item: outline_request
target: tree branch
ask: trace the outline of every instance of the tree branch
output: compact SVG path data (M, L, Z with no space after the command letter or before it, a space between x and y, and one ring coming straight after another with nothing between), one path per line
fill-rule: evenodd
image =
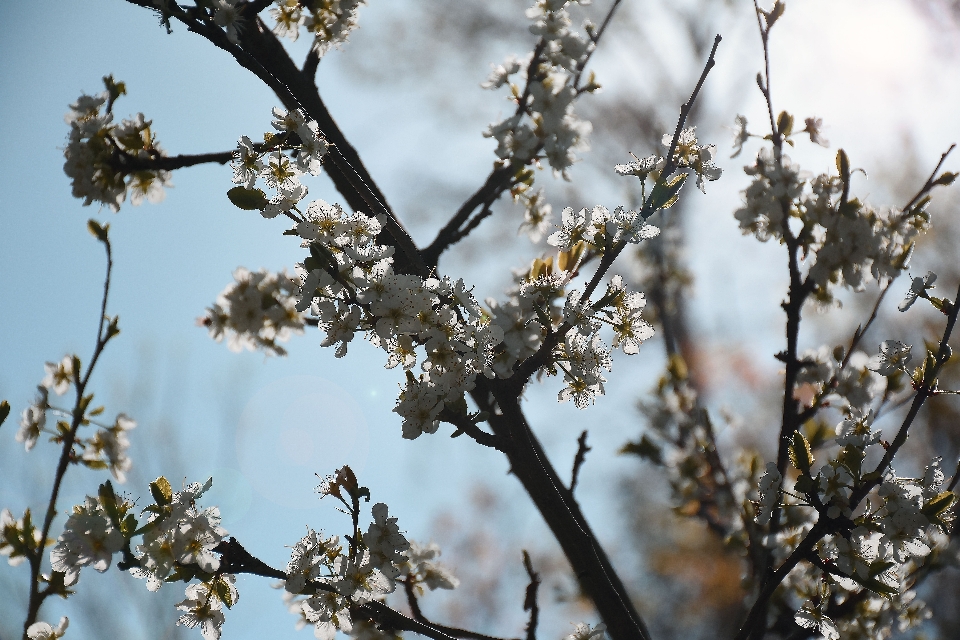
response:
M107 261L96 341L92 357L84 375L80 377L79 360L75 360L74 381L76 388L76 397L73 409L70 428L63 436L62 447L55 473L53 485L42 525L40 539L35 553L31 553L28 558L30 567L30 584L27 615L23 628L23 640L27 640L27 630L37 619L40 607L44 601L52 592L48 589L39 592L40 578L44 554L50 537L50 530L57 512L56 507L64 476L73 458L73 448L78 430L84 421L85 408L90 398L85 399L85 392L96 364L107 343L113 334L103 331L107 320L106 311L111 281L112 265L112 248L106 230L97 238L104 245Z
M586 453L592 449L586 443L588 431L584 429L578 440L578 449L574 459L569 490L571 495L574 493L578 479L579 472L585 460Z
M525 549L523 552L523 563L530 581L526 589L523 607L525 611L530 611L529 621L526 628L526 640L536 640L536 630L538 625L539 615L539 606L537 600L538 589L541 583L540 577L534 570L528 553Z
M513 179L520 167L515 165L512 160L504 166L496 166L488 176L483 186L479 189L461 206L428 247L422 250L423 259L429 267L436 267L440 256L444 251L464 238L488 216L478 216L465 228L461 229L476 209L482 206L486 211L508 189L513 185ZM527 71L527 80L522 93L519 99L515 117L523 115L526 111L531 88L531 81L541 78L537 70L547 43L541 38L535 46ZM622 0L614 0L599 28L591 37L593 47L578 66L573 79L573 88L578 89L581 76ZM538 147L524 166L530 164L539 152L542 146Z
M413 619L421 623L426 624L435 629L456 638L465 638L471 640L503 640L499 638L478 633L467 630L441 625L430 621L423 615L418 603L413 583L408 579L402 581L407 598L408 604L411 610Z
M518 397L508 380L489 380L478 377L476 387L470 394L479 406L490 413L488 422L495 433L507 439L509 443L506 454L511 466L511 471L520 481L563 550L584 592L593 601L613 640L649 640L650 636L645 624L633 605L628 593L582 513L560 479L526 420L518 401ZM497 406L490 407L492 394Z
M479 634L456 636L449 634L447 628L429 622L425 620L411 619L379 602L373 601L351 607L366 612L378 625L388 629L414 632L436 640L452 640L456 637L469 638L476 640L500 640ZM221 554L221 566L219 571L223 573L243 573L284 580L288 577L286 573L271 567L248 552L236 538L231 537L228 541L219 544L213 551ZM339 594L333 586L310 580L308 584L315 589Z
M276 95L288 110L300 108L316 122L320 131L332 146L325 159L324 167L328 176L353 210L385 215L387 219L386 230L398 252L394 256L394 270L403 273L412 273L425 277L429 272L412 240L388 205L386 199L364 166L357 152L347 140L326 108L312 79L306 77L294 63L280 42L259 18L248 19L244 29L239 32L239 44L233 44L219 27L199 20L175 4L169 6L170 15L186 25L189 30L201 36L233 56L239 64L261 79ZM133 4L155 10L151 0L126 0Z

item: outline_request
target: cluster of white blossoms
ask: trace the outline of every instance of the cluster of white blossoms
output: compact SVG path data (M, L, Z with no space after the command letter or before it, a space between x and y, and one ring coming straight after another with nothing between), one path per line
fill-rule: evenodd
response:
M68 586L77 583L81 567L90 566L102 573L110 567L114 553L122 552L133 576L145 578L148 590L156 591L167 581L200 579L201 583L186 586L186 599L176 606L184 613L178 622L191 627L200 626L206 640L217 640L224 620L220 605L232 606L238 597L232 575L219 572L220 559L214 550L228 534L220 525L220 513L217 507L202 508L196 502L212 485L212 477L203 484L193 483L174 493L167 480L161 477L149 485L155 502L144 509L150 516L141 526L133 512L134 504L115 495L109 483L101 485L98 497L88 496L83 504L74 507L50 556L52 570L64 573L63 583ZM131 554L130 541L136 535L142 535L142 543Z
M315 637L321 640L332 640L338 630L358 638L383 638L373 628L353 622L351 607L374 601L382 602L385 596L395 590L397 579L401 577L413 588L425 583L429 589L441 588L450 589L457 587L457 581L448 570L433 562L440 550L434 544L425 547L409 542L399 529L396 517L389 517L387 504L377 503L371 507L372 520L366 532L347 537L348 547L341 545L339 536L324 537L322 533L309 528L306 535L294 545L286 570L287 578L282 584L285 590L284 599L289 611L299 617L298 629L307 624L313 624ZM349 467L344 467L333 476L328 476L317 489L321 496L331 495L339 499L356 523L361 497L369 498L369 491L357 484L356 479Z
M212 485L211 477L204 484L192 483L179 492L169 492L169 485L161 483L162 491L153 491L157 504L150 508L150 516L142 540L136 551L140 566L132 572L135 576L145 579L149 591L157 591L171 575L179 572L178 565L197 565L203 572L212 573L219 568L220 561L214 550L227 535L227 531L220 526L221 519L218 507L201 508L196 502Z
M207 309L206 315L200 319L200 323L208 328L211 336L218 342L228 335L228 346L232 351L239 352L245 348L252 351L258 349L277 355L283 355L287 352L278 342L288 340L292 334L302 334L304 327L303 315L296 309L296 297L300 288L300 281L284 271L277 273L264 270L253 272L241 267L233 272L234 281L219 295L215 304Z
M56 627L44 621L39 621L32 624L27 630L26 635L31 640L56 640L64 636L69 623L68 617L63 616Z
M302 26L314 38L313 49L321 56L346 42L350 33L357 26L359 9L367 0L276 0L270 12L275 22L273 32L281 37L287 37L292 41L297 41Z
M111 520L96 497L87 496L84 504L74 506L55 547L51 550L50 557L52 570L64 573L64 584L69 585L75 584L79 578L80 569L85 566L90 566L102 573L110 567L113 555L122 549L125 541L124 536Z
M561 227L547 239L560 250L555 271L552 258L536 260L528 275L519 277L507 303L488 300L489 312L483 310L462 280L397 273L393 269L394 248L376 241L386 223L386 217L346 212L338 205L316 200L301 208L307 189L299 180L304 173L317 173L327 145L313 123L300 111L286 112L274 109L274 126L281 134L267 137L262 146L242 137L233 163L235 188L229 194L233 203L271 218L282 213L297 223L287 234L298 236L310 254L297 268L301 283L299 300L292 306L289 286L277 286L286 277L242 272L203 321L218 339L228 327L233 343L282 352L275 341L287 338L278 326L297 329L305 322L294 314L308 312L326 335L321 345L335 347L337 357L343 357L358 332L388 353L386 368L403 367L407 380L394 409L403 419L403 436L409 439L436 432L441 421L469 420L464 394L474 389L476 376L510 378L516 364L537 352L549 332L563 328L565 338L556 345L547 371L553 375L562 369L566 385L558 397L584 408L605 391L603 371L611 368L610 348L598 333L607 326L613 331L612 347L635 355L641 342L654 334L651 326L641 318L644 295L627 291L620 276L614 277L598 302L582 300L583 290L565 290L583 262L658 235L659 230L645 221L650 212L673 203L683 179L672 181L667 197L649 204L647 214L619 207L612 213L604 207L563 211ZM698 145L692 129L686 129L675 157L676 165L715 180L706 148ZM533 224L543 234L549 207L539 193L533 196L544 215ZM267 294L247 282L248 278L269 284ZM274 193L271 197L255 186L261 178Z
M307 187L300 182L303 175L308 174L316 176L320 173L323 158L329 150L329 145L316 124L300 109L290 111L274 108L272 124L278 134L265 134L263 143L255 146L246 135L240 138L233 162L233 182L240 185L228 194L234 203L244 209L258 209L265 218L272 218L296 209L297 205L307 194ZM273 198L268 201L263 191L254 187L258 180L263 180L267 187L275 191Z
M69 422L73 418L71 410L50 405L50 390L62 397L75 383L79 362L75 356L67 355L58 363L47 362L45 366L46 374L38 388L38 396L21 414L20 426L15 439L24 444L26 451L30 451L35 445L41 432L45 431L48 413L59 418L56 432L51 431L52 437L62 437L70 428ZM118 414L112 424L98 423L95 418L103 412L103 407L96 407L89 412L84 422L97 426L98 430L91 437L83 437L77 434L74 440L75 446L81 449L82 453L76 456L78 462L89 468L108 469L119 482L125 482L127 472L133 465L127 454L130 444L127 433L137 426L135 421L125 414Z
M388 352L387 368L401 366L407 373L405 387L394 410L403 418L403 436L410 439L438 430L440 412L447 406L461 405L464 393L473 389L475 376L481 373L492 379L493 352L503 337L498 325L491 324L462 280L454 281L447 277L423 279L413 275L393 273L393 248L375 243L384 221L382 217L372 217L361 213L347 214L339 207L318 200L310 204L296 230L311 254L299 268L303 280L302 293L297 309L303 311L310 309L325 333L324 346L337 346L336 356L342 357L358 331L363 331L370 342ZM415 376L412 371L419 359L421 374Z
M929 229L929 215L925 210L925 199L904 211L895 208L877 209L849 196L851 170L844 151L838 152L837 165L841 175L821 174L813 177L804 172L786 155L779 155L765 146L759 152L754 165L745 167L745 172L754 177L751 185L743 193L743 206L734 213L744 234L752 234L762 241L782 238L787 225L798 230L792 231L807 267L807 282L819 303L833 302L832 288L841 285L860 291L867 282L896 276L907 266L916 234Z
M93 96L81 95L64 118L70 129L64 154L65 160L64 171L71 180L73 196L82 200L85 206L97 201L116 212L129 193L131 203L138 206L145 199L153 203L161 201L165 195L163 187L172 186L169 171L157 169L123 169L124 165L136 165L137 161L148 161L165 155L151 129L151 121L147 121L142 113L114 124L112 110L114 101L125 92L124 84L115 82L112 77L103 78L108 90Z
M911 574L935 548L946 548L956 495L942 487L945 479L937 457L919 478L899 477L888 467L881 477L863 467L873 448L883 445L879 432L872 429L873 413L851 410L849 416L837 425L835 444L839 447L815 473L810 446L800 432L794 433L790 457L800 476L781 492L781 476L774 463L768 463L766 472L760 481L760 501L755 521L766 525L773 508L783 504L787 525L766 543L780 562L789 556L818 520L838 524L816 543L819 564L797 566L785 583L799 601L805 601L795 617L798 624L807 628L817 628L823 636L838 638L847 625L867 625L881 635L865 637L885 637L880 620L899 621L902 629L926 616L921 602L910 592ZM835 624L824 607L825 597L811 597L810 587L819 583L822 575L841 602L864 590L863 617Z
M832 349L823 345L819 349L806 351L799 360L803 366L796 378L797 386L810 385L814 395L813 401L821 404L829 402L842 408L865 410L883 389L883 380L873 373L872 360L863 351L854 351L844 363L844 354L842 349Z
M483 135L497 140L496 153L501 164L519 168L544 157L554 171L564 175L576 159L575 152L588 148L587 138L592 128L589 122L578 118L574 112L573 103L580 94L598 89L592 78L583 86L577 85L583 66L594 47L592 37L586 38L570 29L571 21L568 8L572 4L588 5L590 0L539 0L526 14L533 22L529 31L540 38L536 51L522 59L512 56L500 65L496 65L482 87L495 90L507 84L510 90L509 99L518 105L515 113L489 127ZM517 75L526 85L525 90L511 79ZM590 35L594 27L587 22L585 29Z
M286 571L289 578L282 584L285 590L284 599L289 611L299 617L298 628L312 623L315 637L321 640L332 640L338 630L357 638L382 636L372 634L372 630L352 619L349 607L380 600L395 590L397 578L401 577L422 594L424 589L454 589L459 583L450 570L434 561L441 551L435 543L423 546L407 541L396 525L396 518L387 518L387 506L379 502L373 506L374 521L360 540L360 544L351 553L342 547L337 536L325 538L322 533L309 529L306 535L294 545Z
M673 145L674 136L670 134L662 135L661 144L668 154L673 146L672 163L675 169L692 171L696 177L696 186L705 194L705 181L717 181L722 174L722 169L715 165L716 145L700 145L696 135L696 127L682 128L676 139L676 146ZM642 158L636 158L633 162L616 165L615 170L619 175L639 177L641 181L642 193L646 195L646 181L648 177L656 183L660 180L662 170L667 166L667 159L656 154ZM667 208L673 204L676 192L665 202L656 204L658 208ZM669 185L678 184L672 181Z
M606 632L606 625L602 623L592 626L587 623L576 623L574 632L564 637L563 640L603 640Z

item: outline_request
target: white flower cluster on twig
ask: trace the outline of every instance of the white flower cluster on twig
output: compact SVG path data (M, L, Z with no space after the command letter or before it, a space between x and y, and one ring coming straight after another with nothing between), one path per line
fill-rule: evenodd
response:
M165 155L151 128L151 121L147 121L142 113L115 125L112 110L114 100L125 91L122 83L116 83L109 77L104 79L108 90L93 96L83 94L70 107L70 112L64 117L70 128L65 154L64 171L71 180L73 196L82 200L85 206L97 201L116 212L129 194L131 204L138 205L145 199L153 203L162 201L165 195L163 188L172 186L169 172L159 169L121 170L120 160L149 160Z

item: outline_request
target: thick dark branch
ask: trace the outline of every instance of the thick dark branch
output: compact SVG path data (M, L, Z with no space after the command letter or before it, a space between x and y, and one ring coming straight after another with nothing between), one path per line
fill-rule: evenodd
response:
M412 240L387 204L386 198L376 185L360 159L359 155L346 138L326 108L312 79L306 77L291 59L281 43L259 18L248 19L239 33L239 45L231 42L218 26L199 20L176 5L171 5L170 14L193 31L233 56L241 66L249 70L269 86L288 110L300 108L317 122L319 130L332 145L324 166L335 186L353 210L385 215L387 219L386 231L397 250L394 266L397 271L425 276L429 273ZM154 9L151 0L126 0L136 5Z
M141 171L154 171L158 170L171 171L207 163L225 164L231 161L235 155L232 151L201 154L183 154L175 156L159 156L144 158L127 154L117 156L116 169L125 174Z
M530 581L526 588L523 609L530 612L530 617L526 629L526 640L536 640L536 631L539 619L539 606L537 600L538 589L541 583L540 576L534 570L528 553L525 549L523 552L523 563Z
M585 460L586 453L592 449L586 443L588 431L584 430L578 439L578 449L574 459L569 490L572 496L575 490L580 470Z
M301 72L304 76L304 77L312 81L315 77L320 60L320 55L316 48L311 48L306 57Z
M489 380L478 377L476 388L470 393L478 406L490 413L488 421L494 433L508 439L507 455L511 466L511 471L521 482L563 550L584 593L593 601L613 640L649 640L650 636L645 624L633 605L627 591L576 503L560 479L526 420L519 405L518 396L508 380ZM491 393L497 406L491 407Z

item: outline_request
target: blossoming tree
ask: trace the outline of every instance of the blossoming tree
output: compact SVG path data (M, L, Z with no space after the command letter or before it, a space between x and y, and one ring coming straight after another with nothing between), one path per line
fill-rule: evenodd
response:
M565 208L555 221L534 170L546 166L565 179L592 129L574 108L600 87L587 66L622 1L613 0L595 23L573 28L569 9L588 0L539 0L526 12L533 50L495 65L483 88L508 91L515 108L483 134L497 141L496 159L487 178L425 246L417 246L325 106L313 80L321 57L355 30L361 0L199 0L194 4L129 0L157 14L168 31L179 23L232 56L276 94L271 132L256 140L243 134L232 152L168 156L144 114L114 121L126 85L108 75L103 93L81 96L69 109L65 169L77 198L119 211L125 202L159 201L172 172L202 163L231 163L233 183L223 189L236 208L285 223L279 233L299 239L301 249L285 272L239 270L202 319L212 338L236 349L283 355L290 336L315 326L340 359L360 336L381 350L402 384L395 406L406 440L433 436L443 429L501 453L546 523L603 623L576 625L570 640L652 638L644 618L580 508L574 490L588 448L582 436L569 483L564 482L546 455L524 411L523 392L530 384L558 384L558 399L584 411L601 399L616 349L635 356L656 329L641 316L647 299L611 270L635 246L659 242L652 215L668 216L690 179L701 192L721 177L715 145L701 143L689 117L719 53L718 35L674 127L651 152L610 168L640 191L637 206ZM948 479L937 457L918 478L899 476L894 463L927 399L954 392L939 386L960 304L933 294L935 273L914 278L899 311L929 303L945 316L940 334L920 356L894 336L870 348L864 340L893 281L906 271L918 237L930 228L929 202L937 187L951 184L957 174L942 171L949 150L913 197L900 207L875 207L854 196L851 184L856 171L843 149L836 153L836 171L814 176L802 171L785 153L795 144L827 145L820 120L775 110L768 43L785 7L779 0L768 10L754 5L765 63L756 80L769 120L757 131L738 115L735 154L757 138L760 150L745 170L751 181L734 216L744 234L779 242L787 256L786 347L776 356L784 366L781 421L769 434L778 446L774 461L720 448L709 414L688 378L682 355L673 349L653 402L645 406L650 429L624 448L660 467L691 515L741 555L747 598L736 638L883 638L918 623L928 612L914 588L956 556L952 512L959 472ZM176 488L163 476L150 483L146 503L118 493L110 479L54 529L60 491L72 464L109 472L122 484L132 464L126 453L135 421L121 412L109 421L90 390L92 372L109 342L119 334L119 318L107 314L112 260L109 225L91 220L87 227L106 250L107 272L93 356L85 365L76 354L48 364L35 401L22 411L17 439L29 452L46 433L62 451L43 516L0 514L0 554L30 567L24 638L57 638L67 633L67 618L53 626L41 616L45 599L74 593L83 568L128 570L152 592L174 581L186 584L178 622L219 639L230 608L238 604L237 574L281 580L285 605L322 640L342 632L358 638L389 638L408 632L436 639L490 637L425 618L417 602L428 590L457 588L458 579L438 561L439 547L408 540L385 503L375 501L348 465L322 480L318 495L339 502L350 523L335 536L311 529L293 545L287 567L270 567L223 528L219 508L202 503L215 478ZM522 231L554 248L517 273L505 297L478 302L469 283L440 269L440 258L491 216L493 203L509 195L523 207ZM884 287L871 312L846 345L800 352L801 313L809 302L828 308L842 289L861 291L872 280ZM526 639L536 639L539 616L537 571L527 556ZM307 199L308 181L323 173L332 180L344 204ZM910 407L890 443L872 426L878 418L907 403ZM297 67L280 40L313 39L308 56ZM386 605L386 596L398 590L406 594L408 613ZM823 423L828 408L843 414L835 426Z

